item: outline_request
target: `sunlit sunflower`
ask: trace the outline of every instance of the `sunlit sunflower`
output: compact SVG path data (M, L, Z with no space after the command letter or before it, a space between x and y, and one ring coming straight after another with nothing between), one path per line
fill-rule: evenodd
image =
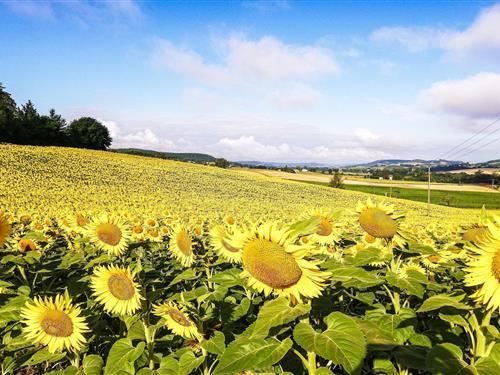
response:
M434 255L422 256L421 261L422 265L428 269L436 269L440 267L440 265L447 262L447 260L443 255L445 254L432 254Z
M128 269L111 266L108 267L102 266L94 269L94 274L91 278L91 286L97 301L103 305L105 310L111 314L115 313L121 315L131 315L140 308L140 301L142 298L139 292L139 288L137 284L134 280L135 274Z
M17 235L13 238L11 238L10 243L13 249L23 253L25 252L38 250L40 248L39 243L35 239L30 236L24 235Z
M465 229L462 233L462 237L463 241L467 241L469 242L476 243L476 244L482 241L483 240L485 240L488 235L488 227L485 225L475 225Z
M194 256L192 240L187 228L184 225L177 224L172 227L170 234L169 248L176 259L185 267L190 267L194 260Z
M84 215L80 213L77 213L71 217L69 221L71 228L75 231L79 233L85 233L86 228L89 223L89 219Z
M374 204L369 197L366 203L358 202L356 209L358 213L358 221L363 230L367 233L376 238L380 238L388 240L392 240L398 245L403 245L405 241L400 230L400 221L405 215L395 213L393 206L387 205L381 202L377 204Z
M125 225L123 221L115 217L104 215L94 218L87 226L87 233L90 239L98 248L106 251L110 254L117 256L122 255L128 246L128 241L130 237L130 231L127 225Z
M80 309L72 304L70 300L61 295L57 295L55 298L49 297L41 298L35 297L33 303L27 302L25 306L21 311L21 316L25 325L25 333L27 338L30 342L39 343L48 347L49 352L53 353L62 351L66 349L70 351L80 351L87 341L82 334L89 329L84 318L80 316Z
M211 229L209 233L210 237L210 243L220 257L232 263L241 263L242 249L244 234L233 228L229 229L222 225L217 225Z
M11 232L11 226L9 222L8 217L0 211L0 248L2 248L6 242Z
M321 293L328 274L319 270L317 263L304 259L311 253L312 247L305 245L296 245L297 239L291 233L289 229L276 223L265 223L250 231L243 243L242 261L244 270L241 277L248 278L248 285L252 288L267 295L273 293L293 298L300 302L302 296L309 298L318 297Z
M187 339L195 339L200 340L202 336L199 332L196 325L189 316L188 316L184 307L174 302L167 302L160 305L155 305L153 311L154 314L164 319L167 327L175 334L183 337Z
M397 275L401 278L406 279L404 278L408 278L408 273L409 271L413 271L418 272L426 276L427 272L422 266L421 266L417 263L409 262L411 263L406 263L400 266L397 272Z
M339 234L338 229L334 220L337 215L334 213L322 208L316 208L303 215L303 218L308 219L317 219L318 223L316 229L309 237L310 241L317 243L321 245L328 245L339 241Z
M496 224L492 222L487 225L490 233L487 239L475 245L471 245L468 249L472 253L471 258L466 269L465 284L469 286L480 286L480 289L472 295L479 302L485 305L490 309L500 309L500 224Z

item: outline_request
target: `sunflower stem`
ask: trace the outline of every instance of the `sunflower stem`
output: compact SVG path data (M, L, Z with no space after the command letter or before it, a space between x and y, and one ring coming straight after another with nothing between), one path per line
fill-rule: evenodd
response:
M308 374L313 375L317 374L316 373L316 353L314 352L308 352Z

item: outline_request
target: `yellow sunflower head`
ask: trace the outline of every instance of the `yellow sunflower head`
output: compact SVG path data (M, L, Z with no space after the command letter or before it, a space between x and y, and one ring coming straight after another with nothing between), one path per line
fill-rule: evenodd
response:
M485 225L476 225L464 230L462 234L462 237L463 241L466 241L477 244L483 240L485 240L488 235L488 227Z
M376 238L391 239L398 236L399 232L399 221L403 216L395 213L393 207L382 203L374 204L369 197L365 205L359 201L357 207L358 217L358 221L363 230L372 236Z
M170 235L169 248L175 258L185 267L190 267L194 260L194 256L192 239L190 234L186 226L180 224L176 224L171 227Z
M133 315L141 306L140 302L142 298L139 292L139 288L134 279L136 275L128 269L112 266L107 267L102 266L96 268L91 278L91 288L96 299L99 303L103 305L105 310L111 314L126 315Z
M82 334L89 330L84 318L80 316L80 309L72 304L70 299L58 294L55 298L49 297L41 298L35 297L33 302L27 302L25 306L21 311L21 316L25 325L25 334L28 340L37 343L47 346L50 353L60 352L65 349L71 351L80 351L87 341Z
M248 285L252 288L267 295L272 293L293 298L300 302L301 297L312 298L320 295L324 287L324 283L328 276L325 272L320 271L316 263L305 259L311 253L314 248L306 245L296 245L297 238L292 235L289 228L274 222L268 222L256 227L248 233L242 247L242 261L244 270L242 276L248 279Z
M106 215L102 215L95 218L88 224L86 232L92 242L100 249L107 251L109 254L117 256L122 255L128 246L128 241L130 237L130 229L123 221L115 217Z
M479 290L473 295L477 301L485 305L490 309L500 309L500 222L489 222L488 227L490 234L487 238L478 244L472 245L467 249L474 255L471 255L466 270L465 283L469 286L480 286Z
M232 263L241 263L242 245L244 238L244 233L239 231L238 229L231 228L231 231L222 225L217 225L211 229L209 233L210 243L220 257Z
M321 245L328 245L339 241L339 232L335 220L338 215L337 213L334 213L322 208L316 208L303 215L303 219L315 219L317 225L313 233L309 236L310 240Z
M165 325L175 334L183 337L187 339L194 339L199 340L203 337L199 332L197 327L191 318L186 314L186 307L171 301L159 305L155 305L152 312L165 320Z
M4 213L0 211L0 248L3 248L11 232L11 226L9 222L8 218Z

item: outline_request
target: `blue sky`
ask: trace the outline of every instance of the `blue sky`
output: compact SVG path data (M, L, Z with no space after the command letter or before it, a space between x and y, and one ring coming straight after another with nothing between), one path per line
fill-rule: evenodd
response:
M278 1L176 1L67 1L0 1L0 80L19 104L31 99L43 114L53 107L69 119L89 115L100 119L111 129L115 147L137 147L169 151L206 152L233 160L298 161L340 163L387 158L437 158L500 116L500 3L463 1L374 2ZM500 141L485 145L500 136L500 123L487 130L492 133L473 147L449 155L453 159L477 161L498 158Z

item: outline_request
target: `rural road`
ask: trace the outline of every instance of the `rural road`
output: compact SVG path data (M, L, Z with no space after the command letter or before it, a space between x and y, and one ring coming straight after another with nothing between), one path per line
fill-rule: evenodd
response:
M322 182L329 182L331 176L311 173L292 173L274 170L256 169L239 169L242 171L247 173L264 175L267 176L292 180ZM400 182L396 181L392 182L379 182L379 180L365 180L348 178L344 178L344 183L354 185L377 186L401 188L427 189L427 184L423 183ZM431 183L431 189L434 190L457 191L480 192L499 193L499 191L487 187L476 185L460 185L444 183Z

